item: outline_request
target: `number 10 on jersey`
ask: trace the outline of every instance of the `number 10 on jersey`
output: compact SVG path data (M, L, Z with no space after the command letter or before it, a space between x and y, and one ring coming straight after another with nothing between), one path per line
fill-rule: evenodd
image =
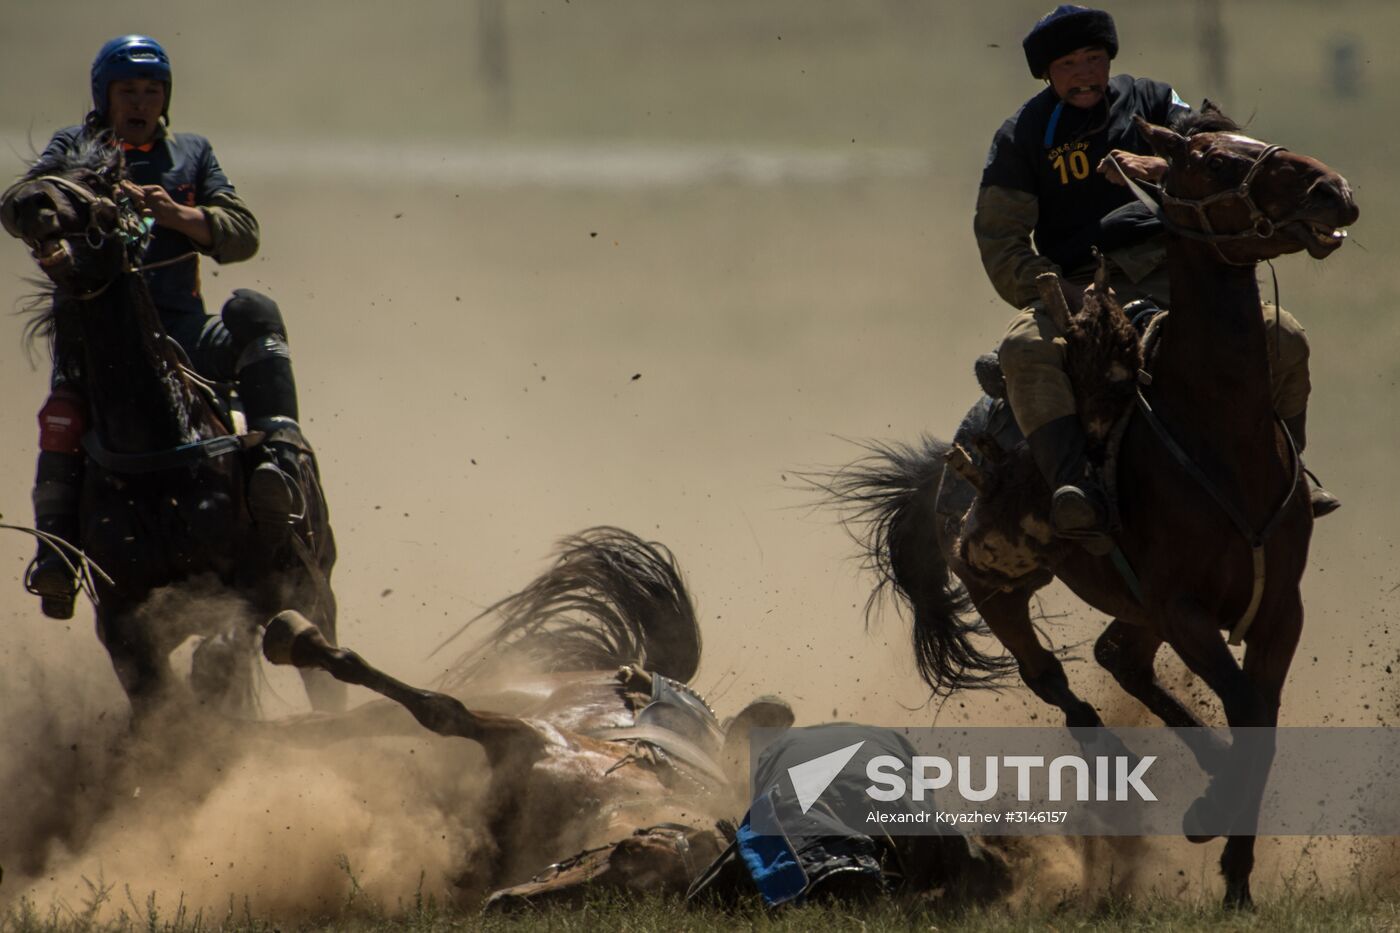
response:
M1059 172L1061 184L1068 184L1071 176L1077 180L1085 180L1089 175L1089 160L1084 150L1071 150L1068 154L1061 153L1053 161L1051 166Z

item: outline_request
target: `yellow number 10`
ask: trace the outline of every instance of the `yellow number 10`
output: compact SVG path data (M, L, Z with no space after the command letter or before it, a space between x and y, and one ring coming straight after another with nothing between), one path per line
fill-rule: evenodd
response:
M1062 184L1068 184L1071 173L1076 180L1083 180L1089 176L1089 165L1086 153L1082 150L1074 150L1069 153L1067 166L1065 155L1060 155L1053 161L1052 166L1059 171Z

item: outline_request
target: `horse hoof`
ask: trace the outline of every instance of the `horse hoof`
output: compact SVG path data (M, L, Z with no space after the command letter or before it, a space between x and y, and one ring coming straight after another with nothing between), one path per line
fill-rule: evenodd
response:
M298 641L313 639L310 633L321 634L314 624L297 610L285 610L272 617L267 623L263 634L262 649L265 658L272 664L298 666L294 658L295 652L294 648Z

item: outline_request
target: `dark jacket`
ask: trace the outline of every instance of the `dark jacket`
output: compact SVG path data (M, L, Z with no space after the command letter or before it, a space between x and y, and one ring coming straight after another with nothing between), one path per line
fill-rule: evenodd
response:
M1126 212L1132 229L1126 239L1116 223L1107 229L1103 220L1128 205L1134 200L1127 187L1112 184L1095 169L1112 148L1146 155L1152 152L1138 132L1132 118L1136 115L1158 125L1170 125L1189 110L1168 84L1121 74L1111 77L1104 102L1090 111L1062 104L1049 86L1026 103L995 134L982 177L974 229L987 273L1001 296L1018 308L1031 303L1036 296L1035 275L1050 270L1069 275L1080 270L1091 260L1091 247L1098 246L1106 250L1133 245L1155 229Z
M259 246L259 229L257 220L226 177L207 139L194 133L162 133L145 147L124 146L128 178L139 185L161 185L177 203L198 207L209 220L213 243L202 248L183 234L158 225L141 262L153 264L192 252L208 255L223 264L252 258ZM205 313L200 286L198 255L145 273L154 303L162 313ZM56 132L38 161L40 166L48 159L75 150L90 131L76 125Z

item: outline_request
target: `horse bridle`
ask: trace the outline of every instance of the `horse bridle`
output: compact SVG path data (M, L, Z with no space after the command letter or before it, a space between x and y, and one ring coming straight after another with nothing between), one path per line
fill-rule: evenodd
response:
M1306 219L1300 211L1280 219L1272 219L1255 202L1252 191L1254 179L1265 163L1275 153L1288 151L1285 146L1267 145L1254 159L1241 182L1233 188L1196 199L1179 197L1169 194L1163 186L1154 186L1160 197L1160 203L1149 195L1140 184L1130 177L1115 157L1107 156L1134 195L1174 234L1213 245L1220 260L1234 266L1254 266L1256 261L1230 260L1220 249L1220 244L1241 240L1270 238L1284 225ZM1209 207L1231 199L1241 201L1250 213L1250 228L1238 232L1226 233L1215 231L1206 213ZM1164 207L1182 207L1193 212L1199 225L1198 229L1184 226L1166 216Z
M1225 240L1249 238L1270 238L1279 225L1296 220L1296 216L1275 222L1255 203L1251 190L1253 180L1266 161L1275 153L1288 150L1282 146L1268 145L1253 161L1241 182L1233 189L1216 193L1200 199L1186 199L1173 196L1162 190L1162 205L1179 206L1193 210L1200 224L1201 232L1213 240ZM1245 232L1230 234L1222 234L1214 232L1205 210L1212 205L1231 198L1241 200L1250 212L1251 229Z
M126 266L117 277L92 291L70 295L77 300L90 300L105 292L120 275L146 268L131 261L131 256L144 250L153 235L153 222L133 211L124 196L118 199L97 194L85 185L60 175L46 174L20 179L0 194L0 220L7 231L21 238L29 246L36 261L41 267L52 266L63 256L71 257L66 244L60 252L45 257L39 254L39 244L19 233L11 194L23 185L46 181L63 190L88 208L88 224L83 234L86 245L95 250L100 249L113 233L99 227L98 216L110 210L117 214L117 234L126 248Z

